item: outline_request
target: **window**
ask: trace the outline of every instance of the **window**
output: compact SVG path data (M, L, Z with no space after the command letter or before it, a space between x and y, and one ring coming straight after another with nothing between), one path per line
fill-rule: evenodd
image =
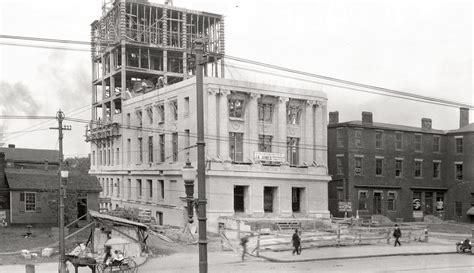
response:
M273 110L273 104L258 103L258 117L259 121L268 122L272 122Z
M383 131L376 131L375 134L375 147L378 149L382 149L383 147Z
M361 156L355 156L355 175L362 175L362 171L363 171L362 165L363 157Z
M230 138L229 141L229 147L231 160L235 162L242 162L243 160L243 134L241 133L236 133L230 132L232 133L229 133Z
M92 153L92 164L90 165L95 166L96 157L96 153L94 150Z
M165 134L160 134L159 137L160 158L160 162L164 162L165 160Z
M395 145L396 150L402 150L403 148L403 136L402 132L395 132L395 143L396 147Z
M361 210L367 210L367 198L368 192L366 191L359 191L358 198L358 209Z
M344 201L345 200L344 195L344 189L342 188L337 188L337 201L340 202Z
M436 211L443 211L444 209L444 195L445 194L437 192L439 193L436 194Z
M26 212L35 212L36 210L36 193L32 192L23 192L25 193L20 193L20 201L22 204L22 208L19 209L23 210L24 207L24 210Z
M239 212L245 212L245 201L248 190L247 191L248 187L246 186L234 186L234 195L233 193L234 201L234 212L238 213Z
M165 121L165 117L164 104L161 104L157 105L158 121L158 123L164 123Z
M420 134L415 134L414 137L414 148L416 152L421 152L422 150L422 135Z
M158 225L163 225L163 212L157 211L156 212L156 218Z
M153 123L153 110L151 106L149 106L146 108L146 112L148 117L149 124L152 125Z
M178 133L176 132L172 134L172 142L173 156L173 160L175 163L178 159Z
M143 143L142 138L138 138L138 150L139 154L138 158L140 164L141 163L143 162Z
M461 162L455 162L455 179L460 181L463 180L463 163Z
M300 124L301 115L302 111L301 106L297 105L290 105L290 103L287 107L287 124L291 124L295 125Z
M438 179L442 178L440 176L441 167L440 169L441 162L439 161L433 161L433 177L434 179Z
M147 183L148 193L148 197L151 198L153 197L153 189L152 180L149 180L148 178Z
M274 203L276 188L274 187L264 187L263 198L264 196L264 212L267 213L273 213L274 211Z
M127 128L130 128L131 121L131 117L130 113L127 113L126 120L126 124Z
M363 133L362 129L356 129L355 132L355 146L358 147L362 147L362 131Z
M111 192L110 190L110 196L113 196L114 190L114 185L113 178L110 178L110 188Z
M109 194L109 187L110 187L109 183L109 179L107 177L105 181L106 189L106 196L110 195Z
M463 138L461 137L457 137L455 138L455 142L456 148L455 146L456 152L457 153L463 153Z
M336 157L336 174L341 175L343 174L343 155L341 155Z
M440 136L433 136L433 152L440 152L441 138Z
M184 100L184 116L189 116L189 110L190 112L189 106L190 108L190 102L189 97L185 97Z
M176 121L178 120L178 107L177 100L172 100L174 101L171 101L169 105L170 105L170 109L172 114L173 120Z
M415 159L414 165L414 169L415 171L414 176L418 178L422 177L422 160L417 160Z
M387 209L390 211L396 211L396 193L394 192L390 192L389 190L387 200Z
M142 181L141 179L137 179L136 182L137 180L137 198L139 199L141 198L143 194Z
M299 138L289 137L287 139L287 160L290 165L298 165L299 161Z
M100 149L99 151L98 164L99 166L102 165L102 152Z
M455 202L455 212L457 217L462 217L462 202Z
M382 176L383 174L383 158L376 158L375 161L376 165L375 168L375 174L378 176Z
M131 195L132 191L132 183L131 179L128 179L127 196L128 199L131 199L132 193Z
M343 129L341 128L337 128L336 133L337 137L336 135L337 141L337 147L344 147L344 142Z
M120 149L118 148L116 148L116 164L119 165L120 165Z
M292 190L292 211L293 213L297 213L301 212L302 206L302 202L304 194L305 188L299 188L293 187Z
M258 148L259 152L272 152L272 136L263 135L259 135L259 141Z
M158 180L158 183L160 187L160 195L161 199L164 199L165 195L164 182L164 180Z
M229 105L229 117L236 118L243 118L244 110L244 101L239 99L230 99L228 103Z
M148 162L151 163L153 162L153 136L149 136L148 139Z
M396 159L395 162L395 177L399 178L402 177L403 173L403 160L401 159Z
M127 139L127 163L130 164L131 162L131 139Z
M141 110L137 110L136 113L138 121L138 122L140 129L143 125L142 115L142 111Z
M117 197L120 197L120 193L121 189L120 180L118 177L116 181L117 185Z
M185 148L187 148L186 151L187 158L189 158L189 153L190 155L189 148L191 146L190 141L190 131L189 129L185 129Z

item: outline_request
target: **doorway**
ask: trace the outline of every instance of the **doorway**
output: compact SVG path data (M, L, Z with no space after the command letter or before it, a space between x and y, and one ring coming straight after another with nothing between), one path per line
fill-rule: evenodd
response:
M82 196L78 195L77 204L77 218L79 218L88 213L87 204L87 194L84 196Z
M382 214L382 193L380 192L374 192L373 203L373 214Z
M425 215L432 215L433 213L433 192L425 192Z

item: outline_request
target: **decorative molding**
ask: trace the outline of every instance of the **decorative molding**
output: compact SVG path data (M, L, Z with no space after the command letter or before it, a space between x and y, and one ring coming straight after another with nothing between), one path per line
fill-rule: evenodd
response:
M207 88L207 91L209 95L215 95L220 92L219 91L217 88Z
M261 96L261 94L257 93L250 93L250 98L253 99L259 99Z
M219 92L221 96L223 96L227 97L231 93L229 89L220 89L220 92Z
M287 97L280 96L279 99L279 103L287 103L289 100L289 98Z
M315 100L315 105L318 107L326 106L327 102L325 101L321 101L317 100L316 102Z
M317 105L317 101L313 100L307 100L306 103L306 105L312 107L316 105Z

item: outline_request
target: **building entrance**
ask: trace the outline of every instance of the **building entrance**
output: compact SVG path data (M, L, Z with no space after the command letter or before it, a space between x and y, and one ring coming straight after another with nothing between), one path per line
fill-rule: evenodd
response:
M382 193L380 192L374 192L373 201L373 214L382 214Z
M433 192L425 192L425 212L424 210L425 215L432 215L433 213Z

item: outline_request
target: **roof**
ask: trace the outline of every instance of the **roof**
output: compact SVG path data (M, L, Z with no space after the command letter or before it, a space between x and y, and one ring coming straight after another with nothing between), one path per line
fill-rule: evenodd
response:
M59 162L59 150L32 149L22 148L8 148L2 147L4 148L0 148L0 153L3 152L6 160L21 161L30 161L28 162L34 161L43 162L47 160L49 162Z
M5 173L10 190L58 190L59 175L57 170L51 170L47 171L43 170L25 169L5 169ZM100 192L101 188L96 177L76 172L69 172L67 188L68 189L87 192Z
M458 129L448 131L448 133L459 133L470 132L474 132L474 123L471 123Z
M371 124L362 124L362 121L357 120L359 121L351 121L332 124L328 125L331 127L336 127L345 125L359 127L365 127L376 128L393 130L398 131L417 132L424 133L443 134L447 133L445 131L436 129L429 129L431 130L424 129L417 127L408 126L393 124L374 122Z
M136 222L132 221L122 218L108 215L99 213L99 212L93 210L89 210L89 213L92 218L95 218L99 219L112 221L115 223L120 223L134 226L142 228L146 230L148 228L146 225Z

